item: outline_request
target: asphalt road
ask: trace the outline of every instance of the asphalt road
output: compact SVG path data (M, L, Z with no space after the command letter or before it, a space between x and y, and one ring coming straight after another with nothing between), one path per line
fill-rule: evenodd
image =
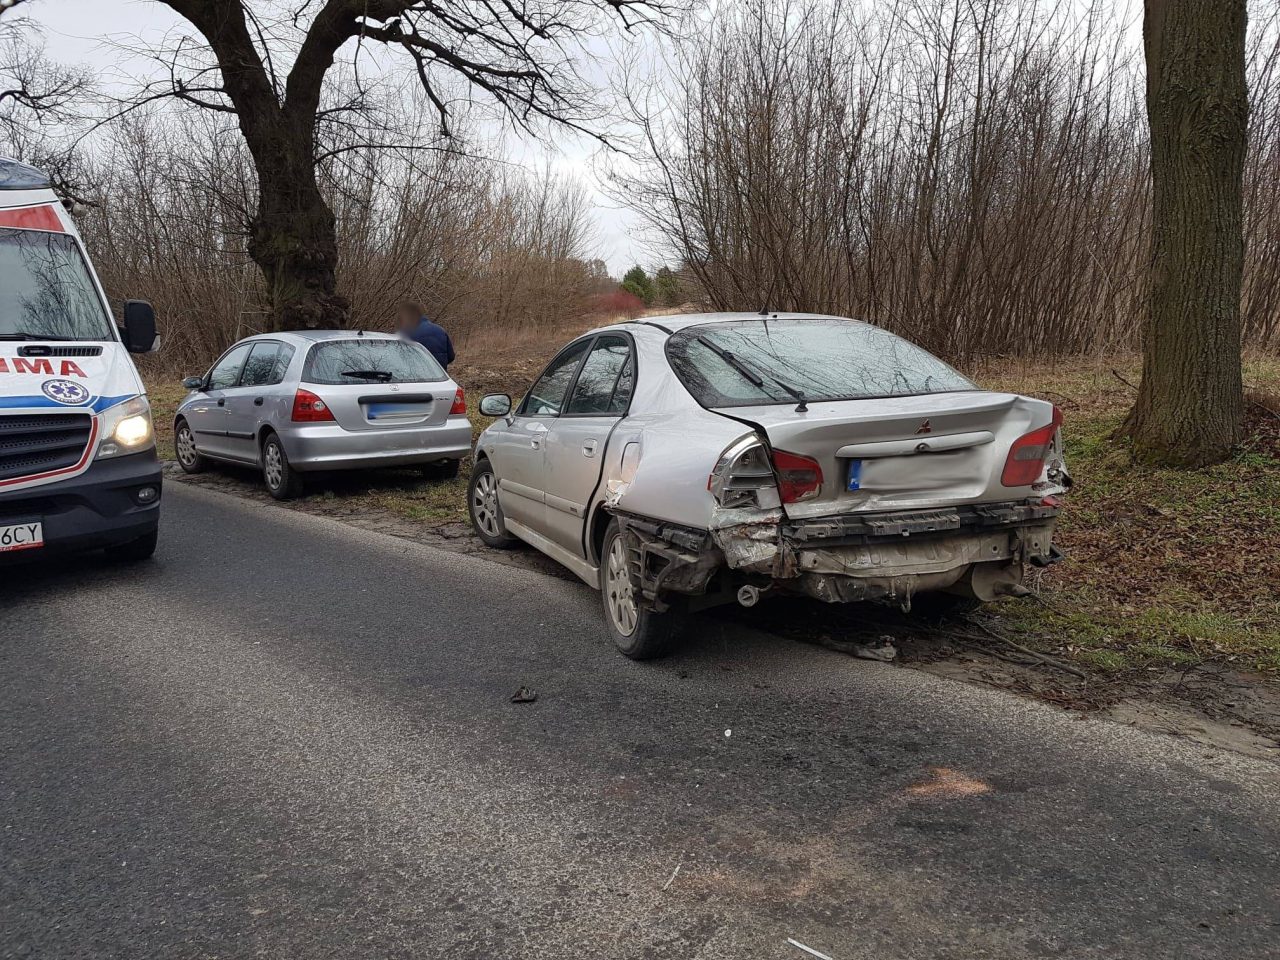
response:
M0 577L0 957L539 958L807 958L791 937L837 960L913 958L1280 957L1280 778L1276 766L1074 716L995 692L787 642L708 619L679 658L646 666L625 661L603 639L596 595L580 584L354 530L326 520L169 484L159 559L129 570L87 558ZM521 684L538 692L536 704L507 702Z

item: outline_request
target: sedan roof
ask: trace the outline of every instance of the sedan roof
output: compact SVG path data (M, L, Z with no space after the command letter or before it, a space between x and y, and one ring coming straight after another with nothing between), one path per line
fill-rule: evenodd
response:
M650 316L639 318L630 322L658 326L674 332L688 327L707 324L761 320L804 319L829 319L849 320L849 318L835 317L831 315L789 312L771 312L764 314L757 311L744 312L724 312L670 315L666 316Z

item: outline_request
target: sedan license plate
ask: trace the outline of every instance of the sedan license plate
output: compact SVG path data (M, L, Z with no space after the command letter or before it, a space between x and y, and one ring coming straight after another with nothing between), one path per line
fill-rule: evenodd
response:
M854 459L850 461L847 489L850 491L856 491L861 488L863 460L858 459Z
M44 543L42 523L38 522L0 525L0 552L6 552L43 547Z

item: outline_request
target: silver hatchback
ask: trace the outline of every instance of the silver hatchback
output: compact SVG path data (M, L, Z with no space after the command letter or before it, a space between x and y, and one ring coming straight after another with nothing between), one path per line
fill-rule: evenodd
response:
M345 331L269 333L241 340L228 349L204 376L187 378L182 384L190 390L175 414L174 433L177 462L188 474L202 471L211 460L253 465L261 468L268 491L279 500L300 495L305 472L420 465L428 477L443 479L457 476L460 460L469 453L471 434L463 392L424 347L388 334Z

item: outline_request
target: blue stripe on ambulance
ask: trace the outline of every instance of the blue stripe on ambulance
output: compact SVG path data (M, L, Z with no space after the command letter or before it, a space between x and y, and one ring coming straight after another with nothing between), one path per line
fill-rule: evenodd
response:
M111 397L98 397L89 404L79 405L70 405L59 403L43 395L0 397L0 409L31 408L53 409L81 413L90 412L99 413L119 403L132 399L138 395L123 395Z

